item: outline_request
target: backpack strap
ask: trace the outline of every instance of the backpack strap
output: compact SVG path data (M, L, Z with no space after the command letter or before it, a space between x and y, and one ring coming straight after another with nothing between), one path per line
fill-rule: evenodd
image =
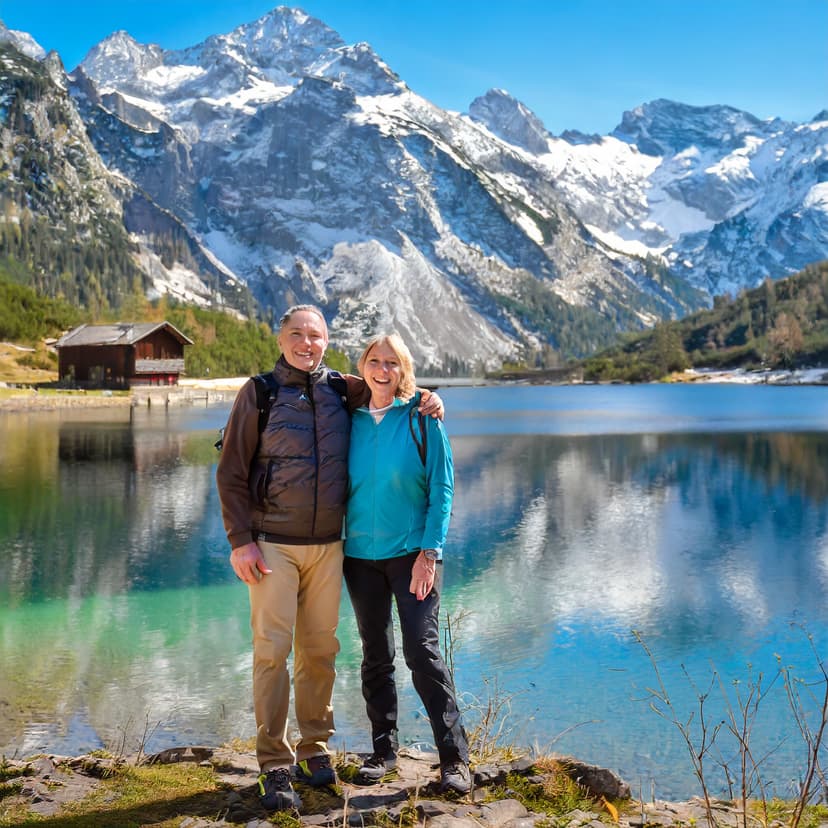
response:
M261 435L267 423L270 410L276 398L279 386L272 371L251 377L254 383L258 413L258 434ZM213 447L222 452L225 427L220 427L219 436Z
M416 406L412 406L409 410L409 428L413 439L418 451L422 463L425 467L427 452L427 433L425 419L423 415L419 412ZM419 441L416 434L413 423L415 416L418 421L418 428L420 436Z
M267 423L270 410L277 396L279 387L278 383L273 372L271 371L251 377L255 385L256 395L256 403L259 414L258 421L258 433L261 435Z

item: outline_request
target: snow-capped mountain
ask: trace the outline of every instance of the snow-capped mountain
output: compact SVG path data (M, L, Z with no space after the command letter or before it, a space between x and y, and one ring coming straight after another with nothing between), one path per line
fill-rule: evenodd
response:
M171 289L174 271L180 287L207 300L247 285L261 305L280 311L286 303L309 300L327 308L335 344L352 352L375 330L395 328L409 341L420 366L497 364L515 356L586 353L610 341L619 330L646 326L663 317L677 316L711 301L712 295L785 275L828 255L827 122L824 116L807 125L761 120L727 107L694 107L658 100L628 112L610 136L588 136L572 131L553 137L531 111L502 90L492 90L471 103L468 114L444 111L413 92L367 44L347 45L333 30L298 9L279 7L258 20L179 52L139 43L120 31L98 44L69 77L69 88L97 152L110 172L133 187L123 214L134 239L151 259L161 215L188 236L191 254L173 265L156 253L152 278L158 291Z
M828 215L825 180L828 167L828 118L824 111L808 124L795 124L776 119L765 121L727 106L694 107L659 99L623 114L622 123L607 137L568 134L558 139L548 135L545 152L533 147L537 167L553 177L566 202L595 236L614 248L634 254L656 256L676 274L711 296L754 286L767 277L780 278L828 255ZM476 101L471 112L502 138L527 146L512 114L504 114L503 93L490 91L484 100L498 102L499 110L492 105L486 110ZM538 136L537 119L527 120L529 134Z
M158 204L184 221L215 256L268 306L304 299L329 308L335 342L352 350L377 328L396 328L411 341L420 365L441 365L449 354L467 363L497 363L522 351L537 352L549 345L567 353L583 352L610 340L619 327L643 326L665 315L679 315L700 302L678 282L654 277L646 262L615 252L594 237L560 197L552 178L540 178L525 151L497 137L470 117L444 111L412 92L366 44L346 45L329 27L297 10L282 7L252 23L182 51L163 52L118 32L95 47L72 76L75 95L98 151L110 167L136 183Z

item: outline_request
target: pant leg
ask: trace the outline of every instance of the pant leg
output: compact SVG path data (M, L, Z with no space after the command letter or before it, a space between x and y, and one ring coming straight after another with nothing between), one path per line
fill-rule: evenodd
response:
M355 615L362 645L363 657L361 671L363 696L366 703L366 711L371 724L373 749L385 755L396 746L396 734L398 707L394 661L395 654L394 633L391 611L391 590L385 574L385 561L369 561L346 556L343 567L346 583Z
M300 547L297 556L300 560L294 662L294 705L301 738L296 748L296 758L300 761L327 751L327 743L334 732L332 697L335 674L335 659L340 647L336 637L342 582L342 540L332 543Z
M255 718L257 727L256 744L257 759L262 770L289 765L294 761L294 753L288 737L288 717L290 694L290 679L287 662L292 647L297 608L299 571L294 554L296 547L259 541L258 546L271 573L263 576L257 584L249 587L251 622L253 637L253 694Z
M441 763L460 761L468 763L468 742L457 704L454 684L440 649L439 632L440 589L442 580L442 564L437 563L434 588L426 598L420 602L409 590L412 569L417 553L389 559L387 572L394 595L400 620L405 661L411 671L413 684L427 712Z

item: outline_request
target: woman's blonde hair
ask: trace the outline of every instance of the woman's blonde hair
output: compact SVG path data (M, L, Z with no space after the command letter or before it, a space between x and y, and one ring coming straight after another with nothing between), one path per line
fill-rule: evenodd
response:
M357 367L360 375L364 376L365 365L370 351L377 345L386 345L395 353L400 365L400 383L396 390L395 396L407 402L414 395L416 388L416 382L414 372L413 356L398 333L375 335L370 339L358 360Z

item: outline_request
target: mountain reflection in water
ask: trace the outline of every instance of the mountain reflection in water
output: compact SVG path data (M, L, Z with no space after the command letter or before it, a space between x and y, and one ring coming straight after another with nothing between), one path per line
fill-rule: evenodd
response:
M697 708L697 691L719 675L724 692L733 692L733 680L771 682L778 654L804 679L818 673L806 632L821 655L825 651L828 568L828 434L800 416L821 417L819 389L784 389L783 404L756 388L687 400L687 389L597 389L593 396L551 388L521 389L508 397L488 388L445 392L458 487L446 557L443 608L451 619L453 661L470 728L491 699L505 702L501 741L565 753L614 768L635 787L673 798L698 793L686 749L674 729L648 708L647 690L656 680L633 629L653 652L674 703L685 718ZM139 740L149 726L149 750L188 743L215 743L252 735L247 595L230 570L214 482L216 428L226 419L226 408L149 413L144 411L0 417L0 702L0 752L20 756L40 749L68 753ZM350 608L343 598L336 694L337 743L356 750L369 748L359 678L359 644ZM798 770L803 750L779 682L762 705L754 736L761 755L787 736L762 767L783 796ZM400 660L401 734L407 742L428 742L430 731ZM727 711L718 682L707 700L711 717ZM737 430L730 412L739 410L762 431ZM627 432L601 433L600 423L624 422Z

